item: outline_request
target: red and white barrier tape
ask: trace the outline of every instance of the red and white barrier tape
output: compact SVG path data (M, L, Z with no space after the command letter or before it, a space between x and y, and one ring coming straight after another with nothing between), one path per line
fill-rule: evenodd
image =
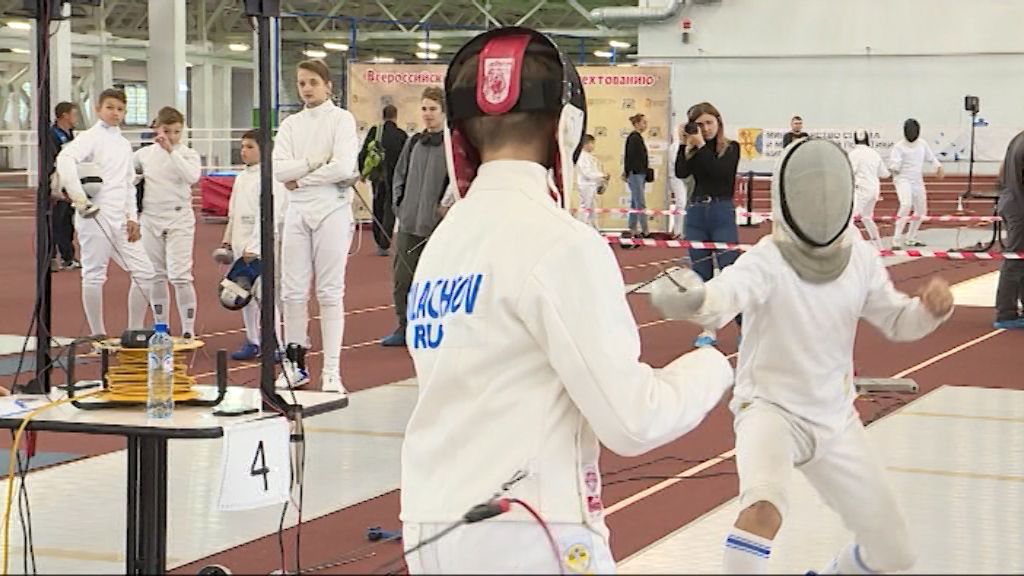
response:
M937 250L918 250L914 249L898 250L883 249L878 252L883 256L905 256L915 258L931 258L955 260L1019 260L1024 259L1024 252L980 252ZM613 244L669 248L685 248L746 251L754 246L746 244L715 242L703 242L680 240L668 240L625 238L616 235L604 235L608 242Z
M598 214L644 214L650 216L685 215L687 210L673 209L639 209L617 208L596 208L592 209L575 209L575 212L582 212ZM989 223L1003 221L1000 216L970 216L948 215L931 215L917 216L906 216L909 221L915 220L943 222L980 222ZM737 211L737 217L756 217L770 220L773 215L769 212L755 212ZM873 216L874 221L894 221L900 219L895 214L885 216ZM855 220L860 221L863 217L857 216Z

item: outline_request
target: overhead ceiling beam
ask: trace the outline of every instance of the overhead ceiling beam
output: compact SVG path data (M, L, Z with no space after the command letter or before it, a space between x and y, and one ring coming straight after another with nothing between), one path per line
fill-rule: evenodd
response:
M206 20L206 29L208 34L212 30L214 26L224 13L225 10L234 0L221 0L210 16Z
M402 32L408 32L408 30L388 8L379 0L375 0L376 3L393 22L399 27Z
M579 38L613 38L626 36L622 31L610 30L563 28L540 28L539 31L545 34L556 36L569 36ZM426 33L422 30L416 32L410 31L389 30L369 31L358 29L357 34L357 42L367 42L377 40L388 40L419 39ZM305 33L295 31L282 36L282 41L307 42L330 40L337 37L329 32L313 33ZM481 33L483 29L449 30L442 30L430 29L430 39L463 38L470 38ZM241 39L243 34L236 34Z
M472 5L475 7L484 15L485 19L493 24L497 27L504 27L504 25L491 14L488 9L483 6L476 0L471 0Z
M568 5L574 10L581 15L582 15L587 22L592 22L591 18L590 13L586 8L579 4L578 0L566 0ZM600 29L607 30L607 27L602 24L593 24Z
M547 3L547 0L541 0L531 9L515 23L515 26L521 26L527 21L541 8Z
M303 29L305 32L309 33L313 32L312 28L307 24L303 15L296 14L295 10L290 3L286 2L281 5L285 8L285 11L292 13L291 17L295 19Z
M411 30L413 32L417 31L421 25L427 22L428 19L444 4L444 0L440 0L432 6L429 11L420 18L418 22Z
M314 27L314 32L321 32L343 8L346 4L346 0L341 0L336 3L321 21Z

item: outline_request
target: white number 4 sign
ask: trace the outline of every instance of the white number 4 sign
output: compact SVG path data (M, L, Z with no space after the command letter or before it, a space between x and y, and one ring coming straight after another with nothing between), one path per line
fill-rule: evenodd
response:
M291 479L291 461L289 449L290 432L288 422L283 418L271 418L225 427L222 461L222 477L218 507L225 511L248 510L276 504L282 504L289 500Z

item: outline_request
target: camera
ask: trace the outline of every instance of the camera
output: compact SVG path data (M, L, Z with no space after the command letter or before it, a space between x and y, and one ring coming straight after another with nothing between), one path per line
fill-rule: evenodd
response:
M980 102L979 97L969 95L965 96L964 103L964 107L965 111L971 112L977 114L980 110Z
M684 131L686 134L693 135L698 133L699 128L696 122L688 122L684 127Z

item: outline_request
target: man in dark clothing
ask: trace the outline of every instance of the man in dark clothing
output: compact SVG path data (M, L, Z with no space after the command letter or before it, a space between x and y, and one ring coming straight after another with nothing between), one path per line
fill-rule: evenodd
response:
M784 135L783 142L784 147L788 146L792 141L803 138L808 138L809 136L807 133L803 132L803 119L799 116L794 116L791 120L791 131Z
M80 268L81 264L75 257L75 250L73 242L74 232L74 223L73 219L74 209L67 198L62 197L54 203L51 224L51 233L57 251L51 265L53 271ZM60 102L55 108L55 123L51 126L48 152L55 163L56 158L64 144L74 139L74 128L78 121L79 111L77 105L70 102ZM61 193L57 190L53 190L54 195Z
M1008 252L1024 252L1024 132L1020 132L1009 144L1000 173L1001 192L998 204L998 211L1003 220L1007 233L1004 250ZM1024 302L1024 260L1007 259L1003 261L999 276L995 306L996 310L996 320L993 326L998 329L1024 329L1024 316L1021 311L1021 306Z
M369 175L373 188L373 213L374 217L373 232L375 241L378 246L378 255L387 257L395 222L395 216L392 205L392 187L394 172L403 148L408 137L407 133L397 126L397 108L389 104L383 108L383 126L380 145L384 152L383 164ZM370 129L358 158L359 166L363 168L369 147L376 139L379 126L375 126Z

